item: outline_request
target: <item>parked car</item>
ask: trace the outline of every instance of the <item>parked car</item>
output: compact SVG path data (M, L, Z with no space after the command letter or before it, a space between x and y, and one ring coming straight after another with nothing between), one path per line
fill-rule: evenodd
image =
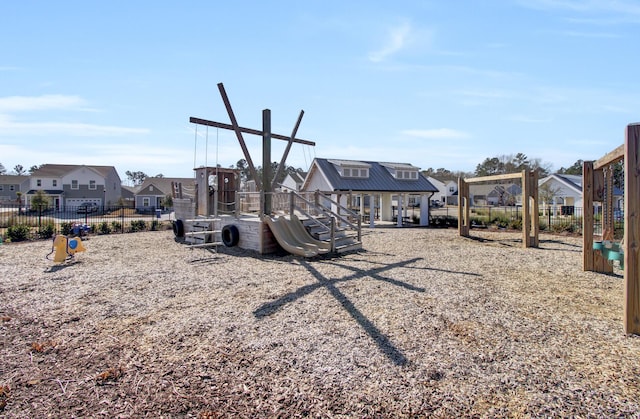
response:
M86 202L77 207L77 213L80 214L87 214L91 213L98 212L99 208L97 204L92 202Z

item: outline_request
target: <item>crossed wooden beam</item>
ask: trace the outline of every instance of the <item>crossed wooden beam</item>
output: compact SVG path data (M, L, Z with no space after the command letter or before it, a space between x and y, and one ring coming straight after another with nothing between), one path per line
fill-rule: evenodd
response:
M276 179L281 175L292 144L297 143L314 146L316 142L295 138L304 113L302 109L292 132L291 136L287 136L271 133L270 109L263 110L263 130L257 130L239 126L222 82L217 85L231 122L231 124L228 124L194 117L190 117L190 122L202 125L225 129L234 131L242 149L251 174L259 190L270 192L274 190L276 185ZM243 133L261 136L263 137L263 174L262 181L258 178L256 170L242 135ZM278 167L276 174L273 178L272 182L269 184L271 161L271 138L286 141L288 142Z

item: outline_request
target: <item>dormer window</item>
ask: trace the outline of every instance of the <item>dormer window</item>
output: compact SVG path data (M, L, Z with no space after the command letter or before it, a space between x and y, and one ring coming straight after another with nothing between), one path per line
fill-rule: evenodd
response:
M419 180L419 173L418 175L419 168L407 163L381 163L382 167L383 165L395 179L408 180Z
M342 177L361 178L368 178L369 174L369 170L365 168L343 168L342 171Z
M414 180L418 179L418 173L419 172L415 171L398 170L397 172L396 170L396 178L399 179Z
M333 164L341 177L346 178L358 178L365 179L369 177L369 170L371 166L369 163L357 161L345 160L329 160L329 162Z

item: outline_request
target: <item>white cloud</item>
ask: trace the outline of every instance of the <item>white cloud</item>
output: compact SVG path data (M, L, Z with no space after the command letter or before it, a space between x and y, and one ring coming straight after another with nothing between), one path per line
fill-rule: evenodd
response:
M393 28L389 31L388 36L384 45L381 49L369 53L369 59L373 62L379 62L383 61L388 57L403 49L405 46L409 38L412 31L411 25L408 23L404 23L399 26Z
M0 112L34 111L52 109L78 109L85 105L85 100L77 96L59 95L44 95L35 97L23 96L12 96L0 98Z
M150 130L145 128L132 128L116 126L100 125L81 123L41 122L19 122L15 121L6 115L0 115L0 132L2 132L2 136L15 135L50 135L59 134L74 136L106 136L137 135L145 135L150 133Z
M470 137L468 133L461 131L445 128L439 128L441 129L411 130L406 130L402 131L402 134L414 137L426 139L465 139Z

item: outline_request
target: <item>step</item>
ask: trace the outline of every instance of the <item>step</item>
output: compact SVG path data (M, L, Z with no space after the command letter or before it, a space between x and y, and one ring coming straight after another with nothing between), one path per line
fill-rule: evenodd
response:
M221 233L221 230L205 230L201 231L197 231L185 232L184 235L187 236L192 236L204 234L212 234Z
M211 242L209 243L191 244L186 246L186 247L191 248L201 248L217 246L222 246L225 244L221 242Z

